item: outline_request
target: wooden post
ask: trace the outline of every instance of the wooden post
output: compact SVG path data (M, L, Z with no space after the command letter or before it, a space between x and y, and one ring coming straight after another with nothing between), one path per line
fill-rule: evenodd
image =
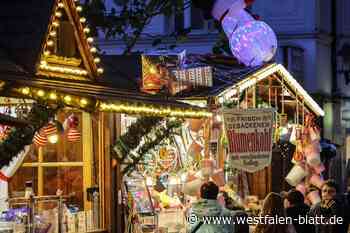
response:
M210 159L210 146L211 134L212 124L212 120L211 118L207 118L206 120L205 118L204 131L204 143L205 141L204 150L204 158L208 159L209 157ZM213 106L215 103L212 99L208 99L207 102L207 108L211 111L215 110L214 109Z

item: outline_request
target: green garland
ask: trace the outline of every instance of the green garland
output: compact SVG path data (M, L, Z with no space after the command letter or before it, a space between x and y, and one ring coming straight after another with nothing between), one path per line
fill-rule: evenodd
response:
M41 128L48 123L49 119L53 117L60 107L58 106L52 108L44 104L38 103L34 103L28 115L25 120L33 124L22 127L14 127L11 131L6 139L0 143L0 167L2 167L9 164L13 158L17 156L24 148L27 144L28 145L32 144L32 142L35 132Z
M154 117L142 117L130 126L127 132L120 137L117 141L113 149L117 153L119 162L123 164L127 164L125 168L123 168L122 173L124 174L128 174L133 171L138 164L144 159L144 156L157 146L162 143L163 140L169 137L176 132L174 131L181 126L182 122L181 120L167 120L163 125L162 118ZM127 159L131 159L132 163L126 163ZM141 141L145 142L139 147Z
M117 152L118 159L119 161L123 161L127 158L130 153L130 151L134 150L139 144L142 137L150 132L155 126L161 122L162 118L158 117L142 117L138 119L137 120L137 121L129 126L127 132L121 136L119 138L116 143L114 147L114 151Z

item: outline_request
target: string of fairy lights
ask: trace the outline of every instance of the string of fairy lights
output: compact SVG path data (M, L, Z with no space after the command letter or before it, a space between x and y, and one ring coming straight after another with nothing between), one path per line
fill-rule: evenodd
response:
M62 18L65 5L62 1L59 1L56 6L54 15L53 16L52 22L49 29L48 38L44 47L44 52L39 67L42 70L46 71L62 73L72 75L87 76L88 72L84 69L78 67L68 66L60 66L51 64L48 61L48 57L54 53L55 47L55 40L56 42L60 24L60 19ZM79 21L84 32L83 36L86 40L89 47L89 50L93 56L93 61L97 68L97 74L99 75L103 74L104 70L103 68L98 66L101 60L96 54L98 49L93 45L94 41L93 37L89 36L90 29L86 22L87 22L86 18L81 15ZM75 9L79 16L83 9L78 0L75 0Z
M93 110L97 110L105 112L114 112L130 114L155 116L166 117L194 118L205 118L212 117L212 113L204 109L203 110L192 108L171 107L167 106L161 106L153 104L139 103L123 101L111 102L110 100L109 102L101 101L90 98L83 97L50 90L50 91L38 88L28 87L22 87L17 89L16 88L16 92L24 96L32 99L39 100L56 103L61 103L67 106L78 107L84 109Z

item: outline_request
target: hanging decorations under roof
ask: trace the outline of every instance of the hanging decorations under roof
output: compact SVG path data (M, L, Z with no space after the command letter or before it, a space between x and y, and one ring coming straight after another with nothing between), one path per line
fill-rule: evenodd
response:
M38 74L51 77L67 78L75 80L85 80L93 78L102 74L104 70L99 66L100 58L96 55L97 49L94 45L94 41L93 37L89 37L90 30L87 24L86 18L80 15L82 11L82 7L79 3L79 1L65 0L59 0L56 5L53 12L48 30L47 38L45 42L38 67Z

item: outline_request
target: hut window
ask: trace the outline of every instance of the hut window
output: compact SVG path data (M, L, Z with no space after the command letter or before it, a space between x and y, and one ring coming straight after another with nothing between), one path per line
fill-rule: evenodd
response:
M58 189L62 190L64 195L66 195L74 193L74 197L66 204L73 204L78 206L84 210L86 206L84 192L91 182L87 177L91 177L84 172L91 169L91 162L87 161L91 156L90 152L84 153L83 145L84 141L88 141L83 133L83 128L89 125L89 119L83 116L88 113L76 112L75 114L79 120L78 130L82 135L79 142L69 142L67 137L69 131L67 130L59 136L59 141L55 144L48 144L39 148L33 145L30 153L27 156L22 166L13 177L10 182L9 188L11 197L18 196L23 196L24 187L25 181L32 181L34 189L35 195L55 195ZM63 123L72 112L69 111L65 112L60 112L56 118Z

